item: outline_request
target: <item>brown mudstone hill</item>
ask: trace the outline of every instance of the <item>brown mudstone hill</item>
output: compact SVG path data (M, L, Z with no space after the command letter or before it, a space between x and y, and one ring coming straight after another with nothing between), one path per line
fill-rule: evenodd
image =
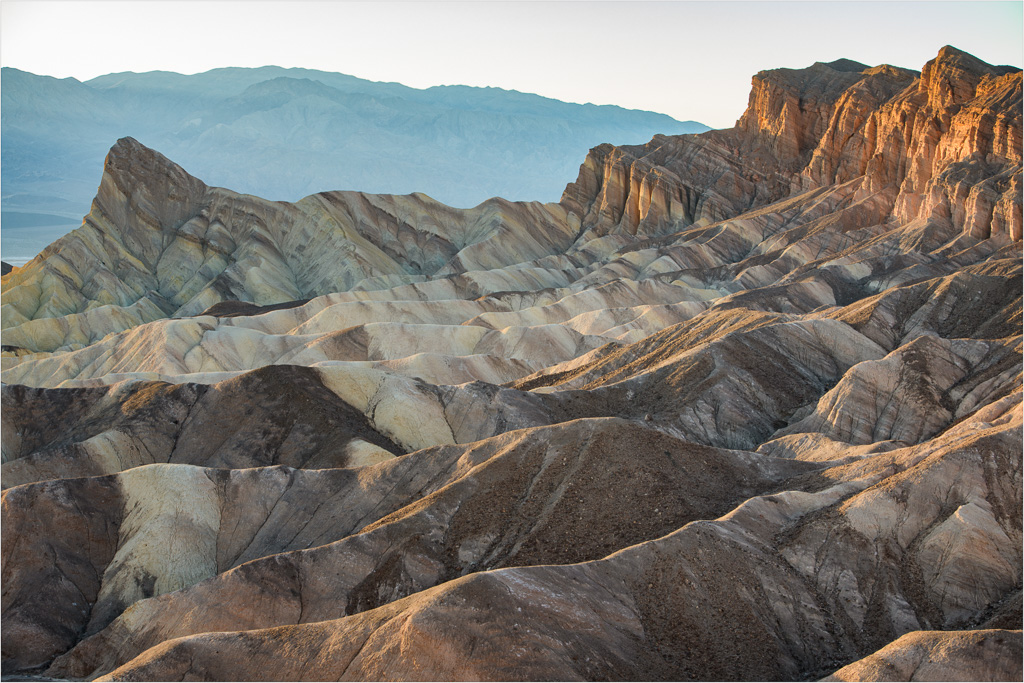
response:
M986 681L1015 680L1024 678L1024 650L1021 630L995 630L988 629L960 632L914 632L905 635L886 647L864 659L844 667L824 681L926 681L940 679Z
M732 129L593 149L558 205L490 200L465 211L426 198L332 191L287 205L208 186L157 152L125 138L110 150L96 200L82 227L3 279L2 650L4 674L95 680L811 680L1019 680L1022 615L1022 73L946 47L921 72L844 60L756 74L747 110Z

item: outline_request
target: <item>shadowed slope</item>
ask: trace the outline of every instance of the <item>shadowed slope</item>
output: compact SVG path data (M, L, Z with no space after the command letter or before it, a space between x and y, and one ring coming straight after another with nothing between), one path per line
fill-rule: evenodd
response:
M759 73L737 128L592 151L558 205L490 203L462 212L424 198L329 192L287 205L208 188L145 148L124 140L112 153L90 225L41 259L4 277L4 485L4 507L4 661L8 671L51 665L50 675L123 679L812 679L830 674L915 631L1021 627L1021 74L946 48L922 72L844 61ZM992 656L992 676L1017 672ZM958 672L958 654L935 671Z
M94 676L111 669L161 641L188 634L218 630L236 630L321 621L368 610L469 573L500 567L595 560L617 549L669 533L690 520L716 516L750 495L779 487L784 480L821 468L812 465L696 446L622 420L589 420L507 434L466 446L424 450L406 457L417 462L417 473L445 463L450 473L422 492L425 497L367 526L360 534L322 547L257 560L189 589L138 604L108 628L57 661L53 670L69 676Z
M314 370L290 366L271 366L212 385L148 382L122 384L100 389L70 390L41 390L4 384L4 488L41 479L109 474L142 465L161 462L233 468L279 465L311 468L367 465L402 453L401 448L374 430L364 416L322 386Z
M657 678L772 679L823 675L839 663L873 651L893 638L892 633L941 622L947 629L963 622L965 600L977 608L1015 591L1020 579L1020 535L1007 537L1003 525L1014 525L1020 504L1019 482L995 483L986 472L1001 467L997 453L1020 438L1020 402L989 411L986 423L968 424L929 447L919 446L876 457L835 475L840 482L817 493L789 492L754 498L719 520L691 523L671 535L628 548L599 561L574 565L515 568L476 574L343 620L230 634L212 633L167 642L147 651L104 679L139 680L190 675L217 681L241 661L255 662L261 676L304 681L330 671L333 678L371 679L459 677L581 680L607 675L617 678ZM993 570L993 596L974 594L950 570L963 563L974 565L981 547ZM947 546L944 538L968 513L972 507L989 520L973 526L974 543ZM919 571L922 583L897 580L899 571ZM497 628L492 614L510 614L511 628ZM892 555L894 564L879 567L875 560L879 552ZM846 529L839 538L831 536L835 528ZM948 508L951 494L960 507ZM761 655L748 657L751 646Z

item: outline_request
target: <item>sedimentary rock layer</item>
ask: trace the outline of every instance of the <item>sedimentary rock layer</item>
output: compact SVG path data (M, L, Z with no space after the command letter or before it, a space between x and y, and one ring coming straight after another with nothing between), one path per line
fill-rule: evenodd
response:
M1006 412L990 411L991 426L968 422L933 444L913 447L821 472L812 492L787 491L753 498L719 519L693 522L664 537L631 546L600 560L577 564L518 567L473 574L342 619L250 630L253 620L243 617L245 632L210 632L173 640L180 630L154 637L164 614L160 604L122 619L103 646L93 649L88 641L53 668L57 674L99 674L117 660L90 671L69 666L87 653L109 652L135 629L149 641L165 640L112 672L104 680L176 679L187 672L205 679L223 679L231 668L254 662L262 676L301 681L325 674L346 679L443 678L504 678L579 680L604 676L619 678L789 679L823 674L857 652L872 652L900 633L925 628L955 629L969 623L993 598L968 589L958 571L986 566L981 582L1002 598L1019 583L1020 544L1003 531L1019 509L1020 483L992 483L991 475L1006 468L1009 449L1020 445L1020 398ZM190 608L172 605L165 619L178 630ZM207 601L194 592L179 597L194 607ZM970 542L957 542L958 531L970 533ZM1015 508L1006 518L993 510ZM880 565L876 559L880 553L892 559ZM991 663L1001 673L1007 665Z
M864 659L844 667L824 680L833 681L924 681L940 679L987 681L1014 680L1024 675L1021 663L1024 656L1021 631L990 630L959 632L926 631L909 633Z
M945 47L921 72L845 61L755 75L749 106L734 129L593 150L557 205L491 201L467 211L423 198L325 192L288 205L208 187L154 151L124 139L111 151L96 201L82 228L3 280L3 656L5 670L102 680L243 679L712 679L1019 678L1022 560L1021 73Z

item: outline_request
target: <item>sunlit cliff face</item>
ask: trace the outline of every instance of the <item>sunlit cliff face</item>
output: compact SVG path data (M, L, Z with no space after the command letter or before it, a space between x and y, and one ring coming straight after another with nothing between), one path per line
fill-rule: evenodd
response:
M4 279L3 442L4 661L8 671L44 670L54 677L141 680L264 678L770 680L874 678L879 671L928 671L940 679L1020 679L1021 485L1021 76L947 47L922 72L841 62L758 73L748 109L735 128L693 136L658 136L646 145L594 147L558 204L489 202L465 211L425 198L334 191L288 205L209 187L158 153L128 138L111 149L99 194L84 227Z

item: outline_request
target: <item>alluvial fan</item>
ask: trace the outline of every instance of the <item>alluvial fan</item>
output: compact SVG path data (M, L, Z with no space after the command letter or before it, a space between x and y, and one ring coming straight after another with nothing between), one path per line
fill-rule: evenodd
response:
M920 71L845 61L757 73L747 108L733 129L654 139L644 146L594 148L557 205L492 200L465 211L426 198L331 191L287 205L212 187L128 137L111 148L96 199L82 226L3 279L3 672L103 680L640 679L1020 680L1022 673L1022 73L946 47Z

